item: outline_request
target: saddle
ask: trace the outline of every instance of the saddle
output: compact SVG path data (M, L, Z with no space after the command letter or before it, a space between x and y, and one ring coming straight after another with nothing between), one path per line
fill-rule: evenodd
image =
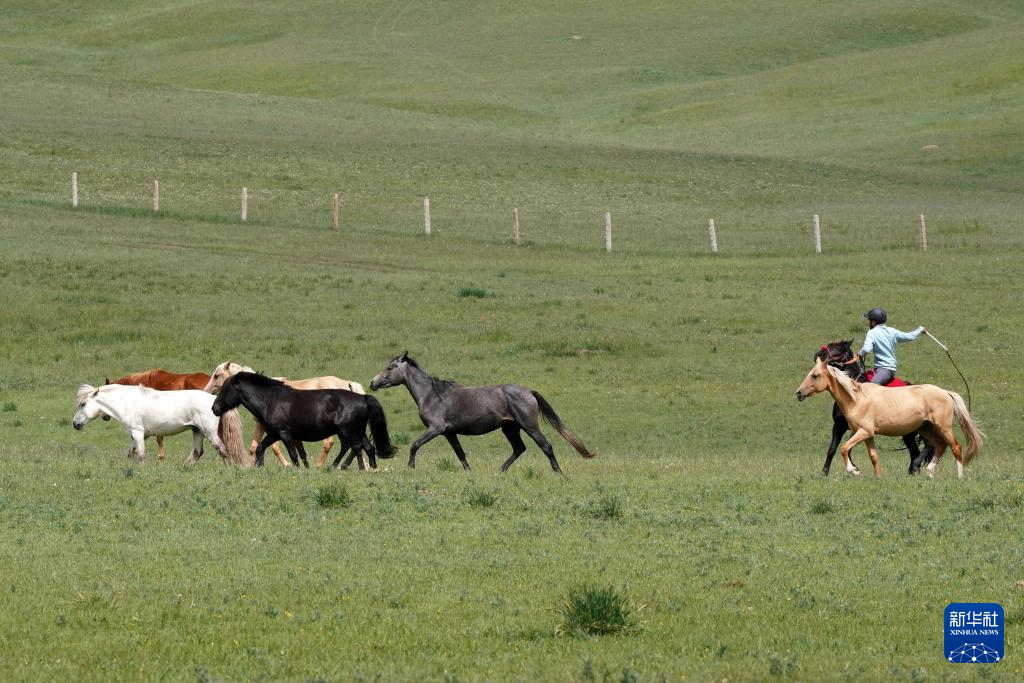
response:
M891 381L881 386L890 387L896 387L911 386L910 383L898 377L894 377ZM871 382L875 372L874 370L868 370L865 374L867 382Z

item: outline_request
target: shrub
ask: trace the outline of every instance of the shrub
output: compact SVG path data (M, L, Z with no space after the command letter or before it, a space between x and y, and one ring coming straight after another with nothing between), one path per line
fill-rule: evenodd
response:
M479 299L486 298L492 298L496 296L496 294L482 288L474 287L463 287L458 292L459 298L475 298Z

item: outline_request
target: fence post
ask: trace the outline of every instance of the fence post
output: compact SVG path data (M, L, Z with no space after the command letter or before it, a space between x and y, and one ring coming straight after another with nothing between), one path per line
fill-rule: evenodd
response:
M423 204L424 212L424 232L426 236L431 236L430 208L429 197L425 196Z
M714 219L709 219L708 224L710 243L712 253L717 254L718 249L715 224Z
M78 185L77 172L72 172L71 182L72 196L72 207L77 209L78 203Z
M605 245L607 254L612 252L612 219L610 209L604 213L605 231Z
M248 192L247 187L243 187L241 191L241 219L242 223L247 222L248 204Z
M922 213L919 217L919 236L921 249L924 251L927 251L927 237L925 217Z
M518 246L520 243L520 225L519 212L518 208L513 208L513 243Z
M154 213L159 212L160 192L160 186L158 180L154 179L153 184L153 209Z
M340 226L340 198L339 193L333 193L333 200L332 212L333 222L333 226L335 230L339 230Z
M821 243L820 222L818 214L813 214L813 231L814 235L815 251L817 254L821 254Z

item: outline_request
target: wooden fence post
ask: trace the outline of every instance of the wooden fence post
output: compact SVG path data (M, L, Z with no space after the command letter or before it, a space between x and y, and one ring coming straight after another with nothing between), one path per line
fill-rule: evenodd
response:
M709 219L708 226L711 250L713 254L718 254L718 248L717 241L715 224L714 219Z
M335 230L340 230L340 198L339 193L333 193L333 200L332 212L333 222L333 226Z
M927 251L927 237L925 217L922 213L919 217L919 237L921 249L924 251Z
M513 208L513 243L518 246L520 243L520 225L519 212L518 208Z
M431 236L430 208L429 197L425 196L423 204L424 212L424 232L426 236Z
M154 179L153 184L153 199L152 204L154 213L159 212L160 194L160 186L158 180Z
M821 245L820 222L818 214L813 214L813 228L815 248L815 253L820 254L821 252Z
M604 213L605 231L605 245L607 254L612 252L612 219L610 209Z
M77 172L72 172L71 182L72 196L72 207L77 209L78 203L78 185Z
M241 191L241 219L242 223L247 222L248 204L248 192L247 187L243 187Z

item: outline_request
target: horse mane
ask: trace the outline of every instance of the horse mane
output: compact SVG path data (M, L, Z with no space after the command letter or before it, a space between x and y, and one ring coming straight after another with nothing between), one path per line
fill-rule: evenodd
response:
M245 380L252 384L265 387L274 386L285 386L282 381L257 373L251 372L242 372L231 377L228 381L235 378L242 378L237 381Z
M421 366L411 357L406 355L405 360L412 366L418 369L426 375L430 380L433 388L436 393L441 394L446 392L451 389L460 386L452 380L442 379L431 375L426 369Z
M830 365L825 365L828 371L839 383L849 396L851 400L855 400L859 385L856 381L843 371Z
M87 384L83 384L78 387L76 394L76 404L80 404L96 389L94 386Z

